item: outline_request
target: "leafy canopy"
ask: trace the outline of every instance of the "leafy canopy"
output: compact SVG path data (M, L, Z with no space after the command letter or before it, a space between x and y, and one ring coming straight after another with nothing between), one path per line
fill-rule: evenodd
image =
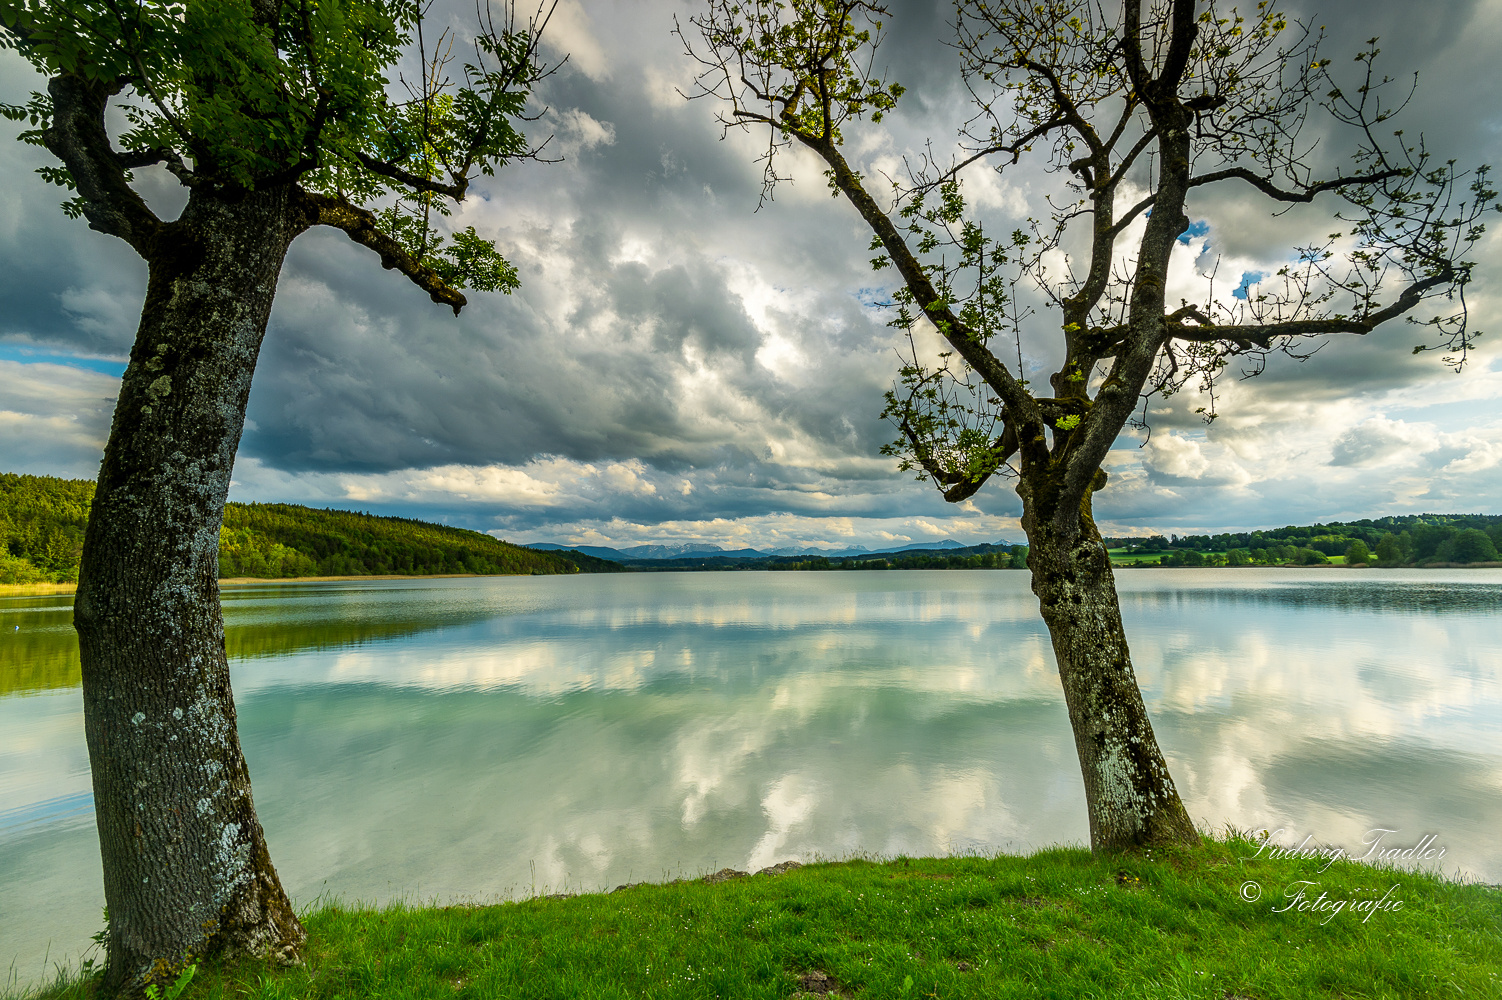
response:
M535 57L544 16L520 25L509 7L498 21L487 9L469 44L473 54L454 68L457 34L446 30L433 46L423 31L429 4L386 0L0 0L0 46L15 49L46 76L74 78L114 96L128 126L114 139L121 167L163 163L186 186L230 194L292 183L352 206L380 205L378 228L415 260L453 287L509 291L517 286L515 270L472 227L443 239L432 216L447 214L476 174L489 175L507 161L535 154L515 122L523 119L532 86L548 72ZM0 105L0 114L32 125L22 139L43 146L54 117L53 96L36 92L27 105ZM76 180L65 166L41 170L48 181L73 189ZM75 217L86 212L83 198L75 198L63 207ZM394 71L405 60L417 79Z

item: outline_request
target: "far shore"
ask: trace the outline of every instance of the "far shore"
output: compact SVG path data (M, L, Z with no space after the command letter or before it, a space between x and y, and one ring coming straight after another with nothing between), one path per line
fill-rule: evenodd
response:
M406 580L472 578L482 576L521 575L527 574L482 574L467 573L461 574L389 575L308 576L288 578L254 578L250 577L222 578L218 581L221 586L232 585L344 581L387 580Z
M309 576L286 578L254 578L250 577L222 578L218 581L221 587L257 584L279 584L313 582L440 579L465 578L477 577L483 574L429 574L425 575L358 575L336 576ZM27 583L23 584L0 584L0 596L38 596L75 593L77 583Z
M221 586L236 586L317 582L475 578L485 576L528 575L524 574L469 574L386 575L307 576L284 578L258 578L252 577L222 578L218 581ZM69 594L76 592L77 583L28 583L24 584L0 584L0 597L15 596L39 596ZM1177 569L1213 568L1352 569L1375 568L1363 565L1349 566L1330 564L1306 566L1288 565L1273 567L1163 567L1150 564L1115 563L1112 568ZM1388 567L1395 569L1502 569L1502 561L1463 564L1445 563L1416 567Z

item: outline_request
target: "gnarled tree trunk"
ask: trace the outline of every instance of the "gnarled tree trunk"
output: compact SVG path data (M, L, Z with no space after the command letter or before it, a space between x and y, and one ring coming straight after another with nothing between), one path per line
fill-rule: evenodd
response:
M1095 850L1120 850L1160 844L1195 843L1200 839L1181 801L1155 737L1132 667L1108 553L1091 515L1089 494L1082 503L1072 538L1059 535L1054 517L1040 515L1027 490L1022 524L1028 536L1032 587L1050 632L1084 782L1092 846Z
M286 187L233 199L194 191L179 221L162 227L147 257L151 272L141 322L116 408L84 544L74 621L80 640L85 717L109 918L105 990L131 995L151 983L170 982L180 968L207 955L246 953L295 960L305 935L272 865L253 805L248 770L238 742L217 579L218 535L253 374L286 249L304 225Z

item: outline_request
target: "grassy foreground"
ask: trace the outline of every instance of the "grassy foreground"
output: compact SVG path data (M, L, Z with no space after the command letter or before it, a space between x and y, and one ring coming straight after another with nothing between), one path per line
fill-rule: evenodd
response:
M583 998L783 998L810 995L855 998L1193 998L1273 1000L1277 998L1502 997L1502 894L1496 888L1350 862L1259 857L1257 841L1236 838L1144 857L1095 857L1083 849L1051 849L1028 857L912 859L811 864L782 874L628 887L609 894L533 899L492 906L354 908L328 906L307 914L307 963L301 968L275 969L257 963L200 967L183 998ZM35 994L45 998L88 997L88 982L74 980ZM1320 894L1345 908L1317 908ZM1286 894L1303 887L1305 909Z

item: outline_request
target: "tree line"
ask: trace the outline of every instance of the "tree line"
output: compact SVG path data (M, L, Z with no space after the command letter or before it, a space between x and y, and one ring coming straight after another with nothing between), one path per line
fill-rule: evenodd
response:
M0 583L76 582L83 539L94 489L92 481L0 473L0 557Z
M477 574L498 575L627 571L631 569L804 571L1027 568L1028 546L985 544L952 551L939 550L832 557L813 555L744 560L709 556L657 561L629 566L574 551L544 552L506 543L479 532L409 519L287 504L228 503L219 537L220 578L288 578L317 576ZM1427 513L1219 534L1106 537L1106 547L1133 556L1161 554L1157 560L1138 561L1136 565L1179 567L1321 565L1343 555L1347 564L1420 567L1502 561L1502 515ZM0 583L77 582L83 539L94 490L94 482L0 472Z
M825 556L814 554L787 556L774 555L748 558L705 553L666 559L634 559L622 564L612 564L631 571L801 571L935 569L1027 569L1028 546L984 543L978 545L954 549L923 549L881 553L863 553L846 556Z
M507 543L479 532L409 519L284 504L228 503L219 536L219 577L267 578L360 575L536 575L619 570L616 564L576 552L542 552ZM83 541L95 486L92 481L0 473L0 583L77 582Z
M1250 532L1183 536L1114 537L1104 540L1111 550L1124 549L1127 556L1163 552L1158 562L1138 562L1147 565L1183 566L1316 565L1330 563L1331 557L1342 556L1348 565L1412 566L1464 565L1502 561L1502 515L1425 513L1343 522L1320 523Z
M834 558L811 556L779 561L765 568L774 570L901 570L924 569L1027 569L1027 545L994 546L984 545L954 552L923 551Z

